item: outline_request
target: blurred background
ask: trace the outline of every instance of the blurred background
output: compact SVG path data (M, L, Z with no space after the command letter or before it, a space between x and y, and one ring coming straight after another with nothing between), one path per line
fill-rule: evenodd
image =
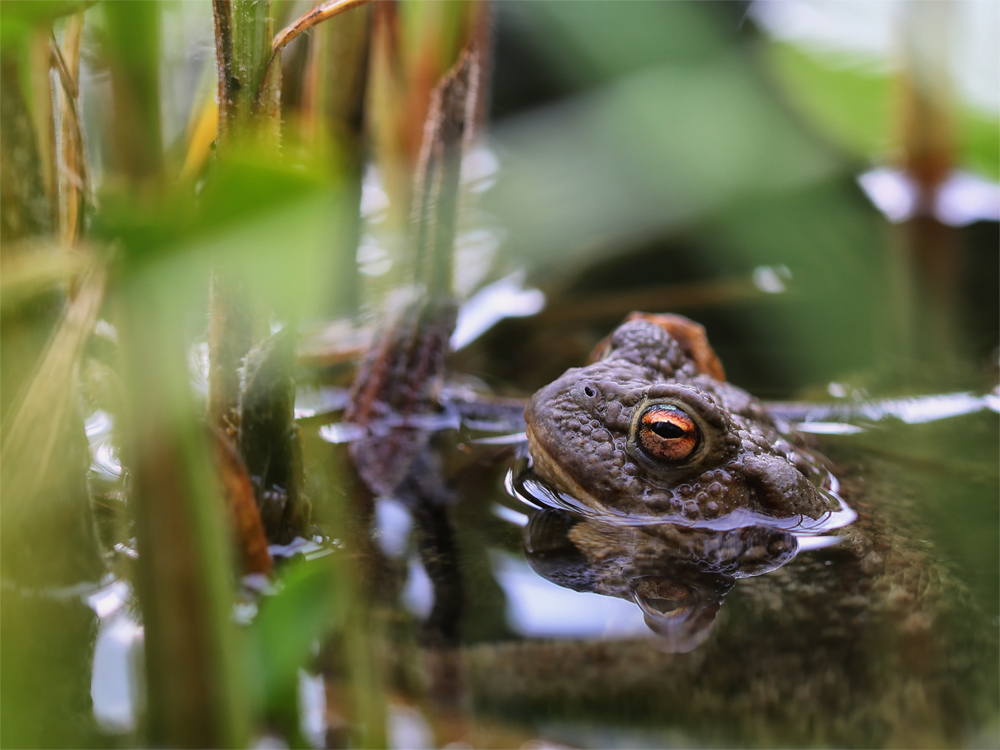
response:
M322 746L332 738L359 747L429 741L416 677L406 672L414 622L377 612L407 580L375 584L356 549L372 543L353 503L358 483L340 446L318 435L343 405L353 368L398 289L424 281L409 234L436 88L465 52L477 54L446 295L459 309L450 368L481 395L523 398L572 367L631 310L683 313L704 325L731 381L768 400L850 401L933 393L989 394L997 385L1000 336L1000 5L990 0L852 2L435 2L323 3L277 0L91 2L6 0L0 5L0 185L2 496L2 746ZM279 572L241 580L231 543L214 435L240 429L231 419L252 381L246 354L280 330L297 332L298 359L284 367L287 433L298 382L306 488L313 514L293 551L270 550ZM984 610L997 616L997 424L994 418L891 438L899 457L930 469L921 511ZM526 635L505 605L533 584L490 572L485 555L468 574L491 592L464 625L467 643ZM501 476L485 469L461 475L463 497L502 495ZM518 529L499 530L470 510L465 525L516 556ZM381 637L400 645L402 667L383 653ZM498 733L497 746L532 738ZM432 720L435 743L451 736Z

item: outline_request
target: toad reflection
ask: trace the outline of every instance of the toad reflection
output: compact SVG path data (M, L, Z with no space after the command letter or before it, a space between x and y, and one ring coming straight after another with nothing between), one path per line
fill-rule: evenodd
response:
M799 547L795 536L784 530L762 527L747 527L721 531L665 525L624 526L607 520L573 514L564 510L546 508L535 512L525 529L523 546L528 562L537 573L558 585L577 591L597 593L633 601L642 609L647 626L660 637L660 649L681 654L695 649L708 638L722 604L738 578L762 575L794 559Z

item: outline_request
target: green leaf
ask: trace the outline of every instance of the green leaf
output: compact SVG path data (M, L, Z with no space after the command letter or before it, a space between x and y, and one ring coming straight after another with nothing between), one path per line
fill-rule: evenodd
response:
M282 707L297 688L298 670L306 667L315 643L334 634L343 626L346 607L346 588L340 578L340 570L332 555L317 560L292 562L281 580L281 590L261 603L259 614L251 627L252 661L257 667L259 696L268 707Z
M886 161L897 137L893 111L897 105L895 92L896 84L892 74L864 67L855 59L840 55L826 54L820 57L787 43L775 43L768 46L768 56L775 78L791 103L815 128L838 146L859 157L873 161ZM957 109L955 130L957 166L995 180L1000 179L1000 120L965 106Z
M869 156L883 154L891 145L889 129L891 98L891 83L888 77L860 68L856 62L842 57L828 57L821 61L790 44L776 43L768 46L768 54L774 73L789 99L814 127L842 147L858 155Z
M962 166L995 181L1000 181L1000 119L991 119L974 112L965 112L958 125Z
M95 4L92 0L5 0L0 6L0 15L4 18L20 18L33 23L50 21L58 17L83 11Z

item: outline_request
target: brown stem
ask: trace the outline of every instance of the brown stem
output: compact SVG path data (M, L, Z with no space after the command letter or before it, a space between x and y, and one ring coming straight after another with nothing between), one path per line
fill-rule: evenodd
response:
M75 100L78 95L78 89L74 74L70 72L69 66L64 57L58 45L53 32L49 45L50 51L53 57L53 61L62 86L71 99ZM78 53L78 41L72 41L68 39L67 42L71 45L77 46Z
M960 303L960 276L964 263L963 247L955 228L944 224L937 215L937 204L941 189L951 174L955 161L953 82L949 70L949 32L953 29L954 9L949 2L930 1L904 5L901 21L903 59L902 98L900 109L902 160L904 169L916 193L916 204L913 216L899 227L900 273L908 277L897 282L903 292L901 306L908 314L907 329L898 338L912 347L906 354L935 364L935 369L953 368L960 361L959 348L962 331L956 320L956 311Z
M11 246L12 241L45 233L51 229L52 206L42 178L42 165L36 136L25 91L22 86L21 66L14 55L4 55L0 61L0 126L3 136L0 140L0 233L0 242L5 247Z
M280 31L274 38L272 42L270 56L265 67L260 88L255 97L260 100L262 90L267 82L270 69L279 51L305 31L328 19L352 9L371 2L371 0L327 0L306 13L298 19Z
M216 48L216 58L219 113L219 141L225 141L231 127L234 113L235 101L232 90L235 80L233 76L232 21L232 12L230 0L212 0Z
M415 202L413 212L416 233L415 262L416 281L424 286L433 298L451 297L452 259L458 209L461 160L467 125L472 122L476 108L479 71L478 52L473 50L465 52L454 67L434 90L426 123L423 142L416 172Z
M88 194L88 173L85 148L77 103L79 95L78 85L80 50L84 19L82 13L69 18L64 37L65 56L52 37L50 45L61 83L60 100L62 104L60 112L61 128L59 192L60 237L66 245L71 246L77 241L82 222L82 205Z

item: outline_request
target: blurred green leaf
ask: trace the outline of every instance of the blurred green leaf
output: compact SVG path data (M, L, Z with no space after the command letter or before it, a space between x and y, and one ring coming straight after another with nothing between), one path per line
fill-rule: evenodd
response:
M700 219L741 197L806 186L847 170L847 165L819 143L770 95L765 84L740 54L700 64L655 67L627 77L597 92L530 118L522 118L496 129L495 141L504 160L497 185L486 197L487 207L499 215L514 237L511 250L532 269L550 271L562 261L580 263L582 257L624 246L623 240L644 236L671 226Z
M118 178L128 177L132 190L160 176L163 163L160 100L161 9L158 0L130 0L130 2L109 2L102 6L105 31L103 38L104 51L111 76L114 110L109 124L114 146L111 156Z
M231 622L233 558L221 494L211 462L207 436L190 387L183 326L187 312L198 308L196 295L204 292L204 277L194 275L189 263L150 264L119 279L115 323L121 342L121 364L125 388L123 462L129 467L130 487L129 501L139 553L136 582L144 619L148 738L152 745L242 747L249 723L241 664L235 659L235 625Z
M25 517L30 518L34 505L40 502L74 500L75 498L37 498L36 493L47 477L65 464L65 445L59 439L77 406L77 392L80 363L103 301L106 272L102 266L90 270L82 282L79 292L65 310L55 329L38 367L25 392L20 395L12 417L5 421L1 455L5 468L4 483L8 498L5 504L5 519L7 523L25 522Z
M95 0L5 0L0 5L0 18L5 20L16 19L30 23L48 22L58 17L82 11L95 4Z
M891 146L890 120L892 84L887 75L881 75L859 67L857 61L831 58L822 61L793 45L777 42L767 46L768 55L775 74L794 105L798 107L813 125L840 145L855 154L869 157L885 154Z
M160 276L158 283L176 290L176 315L198 306L185 294L206 286L211 268L235 270L248 285L255 304L283 319L318 315L336 294L340 281L336 275L336 237L348 212L339 206L349 196L326 173L265 155L257 159L238 152L220 160L197 198L180 186L159 196L155 203L122 191L104 194L101 213L95 217L92 233L123 245L126 274L141 272Z
M244 157L223 160L201 196L197 236L190 237L188 250L206 254L214 259L218 268L230 268L244 278L255 301L281 318L316 315L336 292L336 234L344 229L339 223L347 213L338 207L348 197L338 184L316 166Z
M235 145L220 158L214 172L207 181L199 197L200 210L198 227L205 230L259 216L260 212L278 210L312 196L328 187L330 183L329 176L320 171L319 165L312 166L307 163L298 163L259 156L249 149L241 150Z
M298 671L306 667L317 643L339 631L345 622L346 602L346 588L340 577L340 569L331 555L312 561L301 560L290 564L280 579L281 591L261 602L260 611L251 628L252 662L257 668L259 697L267 706L280 709L297 690Z
M774 43L767 46L767 55L777 80L791 102L817 130L854 155L867 160L887 160L897 136L893 129L900 127L892 119L896 84L890 74L863 67L855 59L829 54L820 57L788 43ZM959 166L994 180L1000 179L1000 121L965 107L957 111L956 137Z
M1000 181L1000 119L990 119L977 113L966 111L958 124L962 166L996 181Z
M779 278L780 287L761 304L739 316L754 330L754 344L728 358L720 351L723 361L750 360L761 382L753 384L758 393L780 394L780 385L797 376L804 382L821 382L870 365L880 335L885 335L885 311L892 302L886 292L890 278L886 258L885 220L868 203L852 179L846 176L793 190L748 196L712 216L702 229L712 248L701 261L710 268L744 269L749 274L765 269L780 269L788 274Z
M612 2L531 2L514 5L514 11L523 21L523 31L566 79L580 86L600 85L634 72L665 63L681 65L705 63L722 54L729 54L734 37L728 38L718 20L717 4L681 2L657 2L631 3L625 6Z
M41 25L51 24L56 18L85 10L94 4L94 0L4 0L0 5L0 46L10 49L19 47L30 33Z

